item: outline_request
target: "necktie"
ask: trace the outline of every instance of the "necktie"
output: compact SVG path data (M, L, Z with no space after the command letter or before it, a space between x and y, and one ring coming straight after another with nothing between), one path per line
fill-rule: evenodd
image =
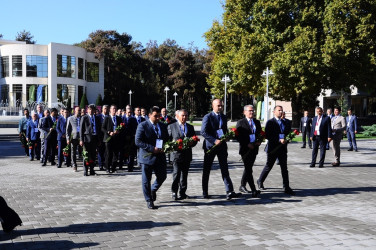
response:
M221 116L219 113L217 116L218 117L219 125L219 129L221 129L222 125L222 121Z
M180 128L183 135L185 136L185 128L184 124L181 124Z
M115 132L116 126L116 118L114 115L112 118L114 126L113 124L113 129Z
M158 139L159 138L160 138L159 134L159 130L157 125L153 125Z
M280 129L281 133L285 132L284 131L284 125L282 121L283 120L278 120L278 122Z
M319 122L321 118L322 117L318 117L315 128L314 134L316 137L317 133Z
M252 135L254 132L254 127L252 119L251 120L250 118L249 123L251 130Z
M96 133L95 121L94 116L91 116L90 118L93 131L94 136Z

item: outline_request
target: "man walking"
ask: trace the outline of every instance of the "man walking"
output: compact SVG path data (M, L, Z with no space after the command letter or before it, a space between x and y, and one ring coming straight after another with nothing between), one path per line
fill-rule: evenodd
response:
M289 124L286 124L282 119L283 107L278 105L274 107L274 117L267 121L265 129L266 137L268 141L266 150L267 154L267 161L265 166L261 173L259 178L257 182L259 188L262 189L264 188L263 184L268 175L272 168L277 158L278 158L281 170L282 177L283 181L284 193L291 195L295 195L294 191L290 187L289 182L289 178L287 164L287 146L286 137L289 132Z
M168 134L167 127L163 122L159 122L160 114L160 108L154 107L149 110L149 120L140 123L137 128L135 140L136 145L139 149L138 161L142 168L142 181L143 193L149 209L156 209L154 202L156 199L156 193L167 177L166 164L166 156L163 150L163 145L168 139ZM155 181L151 187L151 180L153 170L156 176Z
M356 143L357 125L357 118L356 116L352 114L352 110L350 107L347 112L348 114L347 118L346 116L347 130L346 128L347 136L350 148L349 147L348 151L352 151L355 150L355 152L358 152L357 144Z
M301 134L302 134L302 138L303 144L301 148L306 148L306 139L308 139L308 144L310 149L312 149L312 142L310 139L310 132L312 124L312 119L307 115L309 115L308 111L304 111L304 117L301 118L300 125L299 129Z
M182 200L187 198L186 192L187 188L187 181L188 173L192 159L192 147L198 143L196 141L190 148L180 151L176 151L171 154L171 160L173 163L173 180L171 188L172 194L172 199L177 200ZM175 141L179 139L189 138L195 135L194 127L186 122L188 118L188 112L182 108L178 113L177 118L177 122L168 125L168 131L170 139ZM179 186L180 187L179 198L178 196Z
M61 168L63 160L65 158L68 168L71 164L70 163L70 159L69 155L68 157L63 156L63 150L67 145L66 130L67 120L69 117L69 113L68 109L64 108L62 110L63 115L60 118L57 123L57 127L56 129L58 134L57 138L58 144L58 161L57 168Z
M241 156L244 163L244 169L239 190L240 192L245 193L250 193L246 188L247 182L251 189L252 193L252 197L258 197L260 192L260 191L256 189L254 182L253 173L253 166L261 143L258 139L260 136L261 126L260 121L255 118L255 111L253 105L245 105L243 112L245 117L237 122L236 128L239 134L238 138L239 144L239 153Z
M29 122L30 120L31 122L31 118L29 114L29 110L25 108L23 111L24 115L19 122L18 130L19 134L20 139L21 138L23 137L24 139L23 141L25 142L24 145L22 145L24 148L25 153L28 157L29 155L29 149L27 145L26 144L26 134L27 126Z
M218 99L214 99L212 103L213 111L208 114L204 116L201 129L201 134L205 139L203 143L204 155L204 160L202 181L203 197L206 199L210 198L208 192L209 177L212 166L215 157L217 155L221 171L222 177L224 182L226 193L226 199L230 200L241 196L241 193L234 193L233 185L228 169L227 156L228 158L227 144L224 140L223 142L219 139L228 131L227 124L227 119L226 115L222 114L223 106L222 100ZM215 145L217 145L213 152L209 154L206 152Z
M334 116L331 120L332 136L332 147L335 159L335 160L332 164L332 166L340 166L340 145L343 135L344 132L346 128L346 123L345 118L340 115L340 108L335 106L334 111Z
M323 111L321 107L317 107L316 110L317 115L313 119L311 131L310 135L311 135L310 139L313 141L312 160L310 165L311 169L315 167L318 150L320 146L320 155L319 168L323 168L325 159L326 151L326 147L327 143L331 141L332 136L331 123L329 116L324 116Z

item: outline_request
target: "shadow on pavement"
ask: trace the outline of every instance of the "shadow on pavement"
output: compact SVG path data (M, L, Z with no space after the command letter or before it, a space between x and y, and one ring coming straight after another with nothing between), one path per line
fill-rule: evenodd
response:
M65 240L52 240L50 241L36 241L24 242L20 242L1 244L1 249L13 249L11 250L18 249L76 249L92 247L100 244L98 243L89 242L85 243L75 243L71 241Z
M296 193L296 196L302 197L311 196L326 196L340 194L358 194L361 192L374 192L376 191L376 187L357 187L353 188L334 188L314 189L303 189L297 190L299 189L294 189Z
M75 224L67 226L62 227L46 228L41 228L21 230L16 230L9 234L0 234L0 241L8 240L15 237L29 235L52 234L64 233L73 234L80 234L97 233L110 232L130 230L134 230L149 229L159 227L163 227L180 225L180 222L164 222L142 221L127 221L125 222L108 222L85 224Z

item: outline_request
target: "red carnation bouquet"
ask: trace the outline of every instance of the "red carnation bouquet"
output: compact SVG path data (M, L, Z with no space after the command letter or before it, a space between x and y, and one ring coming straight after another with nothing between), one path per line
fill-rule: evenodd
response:
M23 132L21 132L20 140L21 144L21 145L24 149L27 145L26 134Z
M53 123L52 130L49 131L46 137L47 139L51 133L55 128L56 130L57 124L58 119L55 119L57 120Z
M295 130L289 133L286 137L286 144L290 143L298 134L299 136L299 131L295 129ZM276 153L279 148L283 146L281 145L285 145L284 144L280 144L270 153L272 154Z
M124 128L125 130L125 123L120 123L120 125L115 128L115 132L117 131L121 132ZM108 142L115 136L117 135L115 133L114 135L107 138L106 141L107 142Z
M228 141L236 137L237 135L238 137L238 132L236 128L231 128L230 131L225 134L218 139L222 142L224 141ZM220 144L215 144L214 146L209 149L206 153L208 154L212 153L215 148Z
M265 141L266 137L266 135L265 131L261 130L256 136L256 143L260 143L260 144ZM250 154L252 150L250 148L241 158L239 161L244 161L245 157L246 159L249 154Z
M64 147L63 151L63 155L66 157L68 157L70 153L71 146L72 134L71 134L69 138L69 145L68 143L66 147Z

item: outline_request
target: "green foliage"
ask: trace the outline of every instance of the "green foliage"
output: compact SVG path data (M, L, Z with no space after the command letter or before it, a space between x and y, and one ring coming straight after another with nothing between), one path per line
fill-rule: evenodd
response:
M22 31L17 33L16 37L16 41L26 41L26 44L35 44L36 42L35 40L31 40L35 37L28 31L24 30Z
M376 124L371 125L373 126L363 126L361 127L365 130L362 133L363 135L368 137L375 136L376 136Z
M86 95L86 94L85 92L82 96L80 103L80 108L82 109L86 107L87 104L88 106L88 101Z
M98 94L95 104L97 106L102 106L103 105L102 100L101 94Z
M175 113L174 104L172 100L171 99L168 103L167 107L166 107L168 115L173 116L171 117L175 117Z
M370 88L375 87L376 77L376 43L376 2L367 0L339 0L327 1L305 0L301 1L285 0L255 0L251 1L227 0L224 5L224 11L222 23L215 21L209 31L204 34L214 56L208 81L212 92L216 97L223 97L223 85L220 81L225 74L229 75L232 81L229 85L229 92L257 95L265 95L266 81L260 76L265 68L270 66L275 74L269 78L269 95L275 99L291 101L293 110L293 118L303 111L303 100L319 96L321 89L329 88L334 90L347 89L353 84ZM304 104L308 106L313 105L313 100ZM366 67L366 73L362 71L361 67Z

